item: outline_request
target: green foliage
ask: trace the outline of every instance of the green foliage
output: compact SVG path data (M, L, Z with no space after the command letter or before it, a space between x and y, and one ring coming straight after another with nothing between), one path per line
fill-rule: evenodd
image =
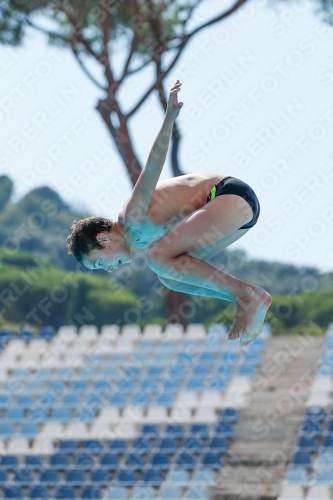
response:
M0 212L2 211L10 200L13 192L13 182L8 176L4 175L3 175L1 176L0 177Z

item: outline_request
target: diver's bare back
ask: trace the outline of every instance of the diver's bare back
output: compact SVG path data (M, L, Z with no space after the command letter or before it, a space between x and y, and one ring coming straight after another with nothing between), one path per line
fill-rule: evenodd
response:
M197 210L206 204L208 195L212 187L226 176L217 174L207 173L194 173L163 180L158 182L154 191L145 220L138 224L131 224L127 217L125 218L126 207L127 201L118 214L118 223L127 228L136 238L133 244L139 248L145 248L155 241L159 239L173 226L187 215Z

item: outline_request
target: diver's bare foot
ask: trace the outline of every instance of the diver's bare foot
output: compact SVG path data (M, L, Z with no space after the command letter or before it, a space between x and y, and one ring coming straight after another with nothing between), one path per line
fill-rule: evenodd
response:
M272 300L271 295L259 286L250 286L248 294L238 301L236 303L236 314L231 328L228 335L228 339L235 339L241 337L239 344L241 346L247 345L253 341L261 333L266 313L271 304Z

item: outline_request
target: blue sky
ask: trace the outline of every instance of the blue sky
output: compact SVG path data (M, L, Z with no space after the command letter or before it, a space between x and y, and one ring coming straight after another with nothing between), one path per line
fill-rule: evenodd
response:
M260 199L261 214L257 225L230 248L244 248L250 257L318 267L322 271L333 271L333 100L333 31L314 10L314 4L309 2L277 3L258 0L247 4L228 19L203 31L191 41L165 82L167 91L178 77L183 83L179 99L185 103L178 120L183 136L180 154L181 167L185 173L208 172L235 176L250 184ZM60 192L66 201L93 214L116 219L119 211L131 192L132 185L105 126L94 106L104 94L84 74L69 50L56 49L47 45L45 36L29 28L22 48L0 47L0 127L2 140L0 147L0 172L11 176L15 183L15 202L34 187L47 185ZM136 152L144 164L163 119L163 114L156 97L152 95L129 124ZM132 108L152 80L151 70L147 69L131 78L121 92L121 103L124 110ZM222 8L219 1L205 1L193 20L194 27ZM120 45L113 59L115 72L121 68L123 52ZM99 82L104 83L100 69L91 61L89 68ZM160 178L165 179L173 176L168 157ZM44 27L48 24L41 17L37 22Z

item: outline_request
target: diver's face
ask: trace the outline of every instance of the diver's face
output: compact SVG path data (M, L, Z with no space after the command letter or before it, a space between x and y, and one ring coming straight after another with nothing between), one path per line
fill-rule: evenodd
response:
M103 249L95 249L91 250L88 257L85 256L83 260L83 265L90 269L103 269L110 273L121 265L131 262L131 250L129 245L121 233L115 228L110 232L101 232L95 238L103 245Z

